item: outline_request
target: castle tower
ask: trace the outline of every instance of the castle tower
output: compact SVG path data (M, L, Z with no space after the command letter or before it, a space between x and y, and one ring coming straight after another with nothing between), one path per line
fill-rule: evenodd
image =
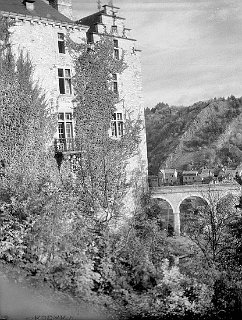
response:
M139 171L141 179L140 180L146 181L147 175L147 166L148 168L147 157L146 134L145 128L144 107L142 89L142 81L140 56L141 52L137 47L136 43L137 41L131 37L131 29L126 26L125 19L119 13L120 8L114 6L111 0L108 5L104 5L103 9L89 16L83 18L76 23L85 25L89 28L87 32L87 39L89 43L98 41L100 37L104 35L112 38L114 45L114 57L119 60L123 54L127 67L123 72L115 77L116 90L118 91L120 101L116 106L116 112L125 115L125 114L134 120L140 119L142 123L141 140L138 155L132 158L129 165L130 172Z

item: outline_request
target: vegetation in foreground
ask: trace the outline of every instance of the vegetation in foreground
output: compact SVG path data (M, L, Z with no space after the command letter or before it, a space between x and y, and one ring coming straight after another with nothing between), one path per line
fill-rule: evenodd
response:
M13 58L9 44L8 22L1 18L0 25L5 35L1 42L0 71L0 113L1 137L0 141L1 157L0 200L1 241L0 256L4 272L19 283L24 282L35 288L46 285L56 292L66 294L69 298L108 312L110 316L123 319L160 318L164 319L185 318L207 319L211 317L219 319L232 319L241 312L241 246L242 224L241 215L235 216L229 203L224 203L221 208L215 207L199 213L199 219L194 221L192 216L187 216L188 234L196 235L194 249L189 248L191 258L176 264L178 254L181 250L174 238L167 237L164 225L158 214L157 205L150 200L149 196L135 190L138 201L133 217L117 229L113 229L114 221L122 217L122 198L130 187L130 183L124 173L127 159L138 144L139 123L131 123L123 138L118 141L109 140L106 134L108 114L110 120L117 97L110 89L110 72L122 72L123 65L118 65L111 59L112 46L105 39L90 51L83 47L76 61L77 70L86 70L86 77L77 73L76 107L78 147L81 151L80 166L76 168L74 180L67 162L59 156L55 161L53 149L45 148L52 134L53 120L38 88L34 87L31 80L32 65L21 56L16 62ZM93 127L91 121L100 104L102 108L99 128ZM93 110L89 109L93 87L102 89L92 102ZM82 138L87 135L92 130L90 150ZM88 73L91 65L97 73ZM101 100L104 96L108 99L104 105ZM101 64L105 59L110 59L108 64ZM193 229L200 231L194 234ZM183 248L185 254L188 249Z

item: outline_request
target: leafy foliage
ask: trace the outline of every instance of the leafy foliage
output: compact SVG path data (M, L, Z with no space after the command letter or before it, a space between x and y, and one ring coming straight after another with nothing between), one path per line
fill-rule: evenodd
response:
M129 317L160 317L165 318L206 317L212 314L218 315L221 310L227 314L240 308L241 272L241 218L235 217L230 198L208 210L200 213L195 220L190 216L189 230L193 235L197 251L187 264L176 265L176 257L182 249L166 235L157 204L151 201L149 195L140 196L140 189L135 190L137 202L134 214L127 222L115 230L112 222L122 216L122 200L133 181L125 176L129 157L135 155L139 141L140 121L133 121L126 114L124 135L119 139L112 139L108 134L113 113L120 97L111 90L111 74L121 72L125 66L122 60L113 59L113 44L104 38L90 48L83 44L78 52L73 48L76 69L75 86L76 146L81 159L74 176L65 160L59 171L52 150L47 147L52 135L53 121L40 90L34 86L31 77L33 69L29 60L22 55L15 61L9 43L8 22L1 18L0 25L1 36L0 83L0 128L2 133L0 139L1 158L0 195L0 259L21 269L30 283L39 285L45 283L55 289L97 304L106 305L122 318ZM162 105L146 113L154 113L153 120L161 118L166 131L181 137L187 128L186 117L192 123L205 104L201 103L186 110ZM240 111L240 102L231 97L230 102L234 118ZM173 132L172 125L176 119L177 123ZM166 126L167 118L174 119Z
M2 72L1 85L1 125L2 132L0 144L3 158L1 164L4 168L4 172L1 176L1 258L7 262L18 265L25 273L26 277L37 283L47 283L56 290L61 290L91 301L98 295L105 294L113 290L116 275L110 253L109 228L105 223L109 218L122 213L118 210L128 185L124 174L128 159L135 154L139 141L139 121L133 123L126 114L126 124L124 136L118 140L111 139L108 134L112 117L118 97L111 89L111 73L123 71L123 60L116 61L112 56L113 48L106 39L96 44L91 51L85 47L76 61L77 74L75 79L76 99L76 145L81 154L81 161L74 180L67 162L62 163L62 169L60 175L52 150L48 148L53 132L53 118L49 113L44 97L32 81L32 67L28 58L21 55L15 62L10 49L1 56L3 63L8 58L9 64L1 63ZM105 301L110 300L106 294Z
M127 166L131 157L135 155L138 149L140 128L140 121L131 120L130 116L127 112L124 116L125 120L125 127L123 136L117 139L110 137L110 125L116 110L116 105L119 101L119 95L112 90L112 80L113 74L120 74L125 68L124 57L118 60L113 57L114 47L113 42L108 37L104 37L90 47L86 46L82 46L77 49L73 46L75 58L75 75L74 79L75 99L74 115L76 120L75 131L76 129L76 147L79 152L80 161L76 171L78 188L87 212L92 215L94 219L102 219L107 221L120 214L120 210L124 196L127 192L130 185L130 177L127 177Z
M0 139L1 161L5 169L6 179L2 182L7 187L20 193L23 197L23 190L20 191L21 187L26 186L25 192L30 188L48 172L47 166L42 164L50 161L51 154L46 152L54 131L54 119L51 115L41 91L37 86L33 84L32 77L33 70L30 60L21 53L15 62L9 42L9 33L7 35L2 41L0 46L1 56L0 70L1 74L0 83L0 125L1 135ZM0 25L7 30L8 21L2 17Z
M149 318L153 317L154 319L167 318L175 318L176 316L179 318L185 317L189 318L193 316L196 317L202 316L206 314L210 311L211 305L212 291L206 285L200 284L194 280L190 279L186 276L182 274L176 266L170 267L168 260L165 260L161 266L161 270L163 274L162 278L153 289L143 296L133 296L131 302L131 312L144 318Z
M223 313L223 316L232 319L241 315L241 213L234 208L237 201L232 195L221 199L216 198L210 193L210 206L195 213L191 213L187 216L186 227L189 237L197 244L197 249L194 253L194 258L191 263L183 266L187 271L190 270L192 275L197 277L204 282L213 286L214 293L212 299L213 310L214 316L219 318Z
M194 212L187 213L186 222L186 232L199 247L203 254L207 264L211 266L228 262L227 258L231 253L231 251L234 246L233 239L230 228L230 225L239 219L236 214L235 204L237 200L231 195L221 199L218 199L215 194L209 193L210 203L207 207L202 207Z

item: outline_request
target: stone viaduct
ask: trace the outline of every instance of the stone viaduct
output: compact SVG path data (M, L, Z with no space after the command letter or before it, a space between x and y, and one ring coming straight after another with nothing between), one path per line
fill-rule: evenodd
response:
M174 221L174 229L175 235L180 235L180 206L183 201L188 198L193 197L198 197L204 199L209 205L212 199L216 199L218 200L222 198L228 194L239 195L241 194L241 188L239 184L235 183L221 183L219 184L200 184L172 186L152 187L151 192L152 198L161 199L167 201L170 205L173 211Z

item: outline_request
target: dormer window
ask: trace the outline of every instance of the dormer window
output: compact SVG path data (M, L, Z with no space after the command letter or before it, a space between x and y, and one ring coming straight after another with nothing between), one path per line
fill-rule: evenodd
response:
M58 47L59 53L65 54L65 44L64 33L58 33Z
M33 11L35 8L35 0L24 0L23 2L26 7L27 10L29 11Z
M112 31L112 33L117 33L118 29L117 31L117 26L116 25L112 25L111 29Z

